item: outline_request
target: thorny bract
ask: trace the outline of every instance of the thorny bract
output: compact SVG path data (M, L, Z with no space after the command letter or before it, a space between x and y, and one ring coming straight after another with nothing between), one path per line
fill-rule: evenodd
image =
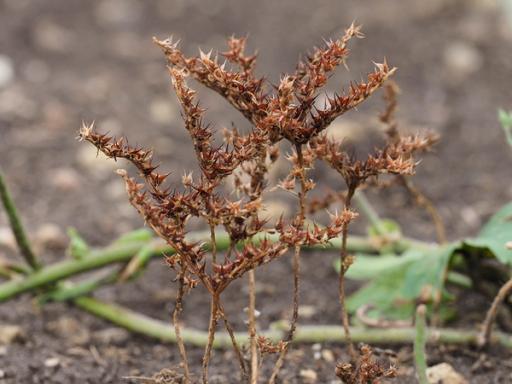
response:
M199 56L187 57L172 40L154 40L166 55L170 77L181 106L185 128L189 133L201 172L199 176L184 174L180 190L166 185L167 174L159 172L151 151L130 146L124 138L117 139L95 131L92 126L84 125L80 131L81 139L89 141L109 157L128 159L138 171L142 184L123 170L118 170L125 182L130 201L151 228L175 249L175 254L166 258L169 266L178 272L179 292L173 317L187 383L190 379L185 347L180 337L179 317L184 296L200 282L211 296L209 340L204 352L202 382L208 383L208 369L217 323L221 320L232 339L244 379L256 384L258 361L264 353L279 353L270 381L275 381L295 331L298 316L300 253L302 247L326 243L336 237L341 237L339 294L342 320L349 343L353 363L358 359L350 341L348 316L344 308L344 275L352 260L346 246L349 223L358 215L351 209L351 200L357 188L381 174L411 175L417 165L412 153L429 148L432 143L432 137L390 135L387 145L368 156L366 160L356 160L346 152L341 144L326 136L324 131L334 120L362 103L385 83L396 70L385 62L375 65L375 70L367 75L366 81L351 83L346 91L327 97L323 107L316 105L317 98L332 72L345 61L349 53L348 44L351 39L363 37L359 26L351 25L339 39L328 41L322 48L317 48L300 63L294 73L282 76L278 84L270 88L267 79L255 76L256 55L245 55L246 39L233 37L228 40L228 50L220 55L227 60L221 64L216 54L200 52ZM293 311L288 337L276 344L257 336L253 305L249 320L251 363L249 370L224 310L221 295L231 283L249 273L249 278L254 278L254 269L285 255L289 250L293 258ZM307 176L316 161L324 161L341 176L347 189L341 193L345 206L341 213L330 214L330 224L306 224L308 194L317 184ZM252 124L250 133L242 134L234 127L224 130L223 144L215 144L213 127L204 122L205 111L196 99L196 92L187 85L187 78L192 78L221 95ZM287 158L291 164L288 176L276 186L292 193L297 199L296 213L290 222L281 219L271 223L262 212L264 201L276 189L267 182L269 171L283 150L283 145L290 145L293 151ZM202 220L210 229L210 245L187 239L187 223L194 217ZM214 237L220 228L228 233L230 240L229 250L222 256L217 254ZM234 180L237 197L227 193L225 185ZM250 284L250 299L255 299L254 284Z

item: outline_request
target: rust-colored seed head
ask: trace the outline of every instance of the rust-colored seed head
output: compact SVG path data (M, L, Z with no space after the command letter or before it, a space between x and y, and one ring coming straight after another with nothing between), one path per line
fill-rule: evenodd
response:
M363 37L360 27L352 24L339 39L328 41L322 48L317 48L300 63L294 73L283 75L277 85L270 87L266 79L255 75L256 54L245 54L246 38L231 37L228 41L228 49L221 54L227 62L220 63L217 55L200 51L199 56L187 57L172 39L154 41L162 50L166 58L171 81L181 107L184 126L190 137L200 171L198 177L185 172L178 187L168 187L168 174L159 172L158 165L154 164L152 151L130 146L124 138L117 139L95 131L92 125L84 125L80 130L80 138L89 142L113 160L120 158L128 160L138 172L138 177L131 177L124 169L117 172L124 180L129 199L148 225L175 250L175 254L166 258L168 266L178 271L180 283L191 289L200 282L216 300L230 283L256 268L283 256L291 248L324 244L336 237L346 237L348 224L358 215L348 208L337 214L330 215L330 222L325 225L307 224L306 215L318 209L323 209L336 200L349 201L355 189L382 174L413 175L417 163L413 156L415 152L427 150L437 139L434 135L401 137L393 123L395 88L388 88L387 95L389 106L380 119L388 126L388 144L363 160L356 160L348 155L341 144L328 138L323 132L333 121L362 103L381 87L396 70L383 61L361 83L351 83L345 92L328 97L324 108L315 107L315 101L333 71L346 62L349 52L348 44L352 39ZM205 120L205 110L196 99L196 91L188 86L189 77L216 92L225 99L249 121L252 128L244 135L234 127L224 129L224 142L214 143L215 131ZM278 186L298 197L297 214L288 222L282 218L273 223L262 214L265 198L277 188L269 185L269 173L278 160L283 143L287 143L294 151L287 158L291 169ZM306 196L317 184L307 177L307 171L320 161L325 162L345 180L348 192L334 192L329 199L306 206ZM192 218L199 218L210 228L212 241L219 226L229 237L231 246L222 259L216 255L216 246L210 252L205 244L187 239L187 226ZM362 359L359 365L344 364L337 367L337 375L355 384L353 377L379 378L392 373L370 363L371 350L362 350ZM272 344L269 340L258 338L261 353L281 353L287 349L287 343ZM226 185L233 182L235 193L226 193ZM350 265L351 258L347 257L345 269Z

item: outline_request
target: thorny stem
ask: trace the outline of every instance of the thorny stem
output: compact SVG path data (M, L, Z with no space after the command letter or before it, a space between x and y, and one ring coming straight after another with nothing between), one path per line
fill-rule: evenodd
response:
M212 263L216 263L217 262L216 258L217 254L217 247L215 229L214 225L211 221L209 225L210 227L210 233L211 245Z
M299 307L299 288L300 266L300 253L301 249L300 245L296 245L295 248L293 260L293 279L294 283L293 300L293 309L289 332L285 340L284 347L280 353L275 365L270 379L268 384L274 384L278 374L283 364L288 351L289 344L293 339L297 324ZM298 227L301 228L304 226L306 207L306 195L307 191L306 186L306 171L304 167L304 160L302 150L302 145L296 144L297 160L300 171L300 183L301 189L298 195L299 199L299 206Z
M248 278L249 282L248 284L249 290L249 330L250 342L251 364L251 373L250 384L257 384L258 376L258 355L256 335L256 318L255 314L256 308L256 301L255 278L255 270L250 270L248 274Z
M229 245L225 254L224 260L225 262L230 259L232 251L233 251L234 245L233 241L230 241Z
M232 345L235 352L239 361L240 368L242 373L242 376L244 380L247 378L247 371L245 365L244 358L239 345L236 339L235 332L226 315L223 307L220 302L220 297L218 298L219 302L218 304L219 308L219 314L222 318L227 332L231 340Z
M416 314L416 333L414 341L414 354L417 376L418 374L419 384L430 384L426 374L427 367L426 354L425 348L427 343L426 320L426 306L422 304L417 307Z
M348 315L345 302L345 274L348 268L347 261L348 256L347 243L349 221L348 220L343 223L342 232L342 240L340 252L340 271L338 285L339 301L341 314L341 318L344 330L348 345L350 355L352 360L356 362L357 355L352 342L350 332L350 327ZM349 210L351 207L351 201L355 192L356 187L351 184L349 184L347 195L344 208L345 210Z
M0 198L7 214L11 228L21 253L26 262L33 270L37 270L41 268L41 265L31 247L30 242L20 219L15 205L3 177L2 171L0 168Z
M512 279L511 279L501 287L492 304L486 315L485 321L483 322L481 331L479 334L477 342L480 347L486 346L489 342L491 338L492 326L498 311L499 306L512 291Z
M178 294L176 298L175 307L173 311L173 321L176 337L176 339L180 354L184 370L184 376L185 384L190 384L190 376L189 365L185 345L181 333L181 327L179 319L183 308L182 304L185 291L185 282L184 282L186 271L186 266L181 266L178 278Z
M211 354L213 344L215 336L215 330L217 325L218 317L218 297L211 295L210 305L211 309L208 330L208 335L204 353L202 361L202 380L203 384L208 384L208 370Z

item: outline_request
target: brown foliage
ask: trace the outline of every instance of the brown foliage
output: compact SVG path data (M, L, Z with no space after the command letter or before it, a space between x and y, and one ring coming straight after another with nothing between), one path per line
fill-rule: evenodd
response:
M361 353L356 362L346 363L347 362L338 363L335 370L336 376L341 379L344 384L379 384L383 378L393 378L397 376L397 371L395 367L391 366L386 368L379 362L374 359L372 349L367 345L363 345L360 349Z
M92 126L83 125L79 138L90 142L109 157L127 159L138 171L138 178L131 177L125 170L120 170L130 201L151 228L175 249L176 254L168 258L168 265L180 272L180 283L192 289L199 281L212 296L212 310L210 322L210 341L203 360L203 382L207 382L207 370L217 319L223 318L228 332L232 332L222 309L221 294L232 282L258 267L285 255L290 248L294 249L294 314L289 336L285 342L273 346L260 337L258 344L261 352L280 352L282 361L294 332L298 306L299 254L302 247L327 243L330 239L341 236L345 245L349 222L357 215L350 209L350 200L355 190L368 180L384 173L407 175L413 174L416 164L412 153L430 147L433 139L416 136L402 137L397 133L387 145L363 161L354 159L346 153L341 144L330 140L322 133L334 120L363 102L386 82L396 69L384 62L377 65L364 82L350 84L347 90L328 98L323 109L316 106L315 101L332 71L345 62L349 53L348 44L352 38L363 37L359 26L351 25L341 38L328 42L299 63L293 74L283 76L271 92L267 79L255 76L256 55L245 55L246 39L233 37L228 40L228 50L221 54L227 61L221 64L216 54L202 52L197 56L187 57L172 39L154 40L165 55L173 86L182 109L184 125L191 138L201 173L198 177L188 174L183 175L179 188L166 186L167 174L159 172L151 151L129 145L127 141L95 132ZM341 214L333 214L329 223L323 226L316 224L306 225L306 195L316 184L306 176L316 161L324 161L343 177L348 188L345 193L336 192L337 196L344 195L345 208ZM186 84L189 76L218 93L249 120L252 126L250 133L242 134L234 127L224 130L224 143L214 144L214 129L204 122L205 111L196 99L196 92ZM297 214L289 223L281 219L273 223L261 215L264 199L273 189L268 185L267 174L279 155L282 142L289 142L294 150L287 158L291 164L289 175L278 185L298 196ZM204 244L187 239L187 223L194 217L201 219L211 230L212 252ZM221 226L231 239L231 245L223 260L216 259L215 232ZM237 197L225 192L226 184L233 179ZM270 241L270 234L277 236L277 240ZM244 362L240 356L240 365L244 371ZM348 258L344 249L342 259Z

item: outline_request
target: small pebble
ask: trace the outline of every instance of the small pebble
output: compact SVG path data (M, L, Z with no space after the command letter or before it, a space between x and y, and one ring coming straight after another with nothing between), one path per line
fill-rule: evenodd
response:
M312 318L317 312L317 308L315 306L309 305L303 305L299 306L299 316L303 318L308 319Z
M321 353L324 360L328 362L334 362L335 360L335 359L334 355L332 351L328 349L323 349Z
M59 358L57 357L51 357L53 358L49 358L44 361L44 366L47 368L55 368L59 366L60 364L61 363Z
M155 123L165 125L163 124L168 124L172 122L176 117L176 113L169 99L156 99L151 102L150 107L150 114L151 118Z
M451 81L457 82L461 82L467 79L469 76L474 74L482 68L484 63L482 55L474 45L463 41L456 41L451 43L445 48L444 55L444 63Z
M72 168L66 167L63 167L56 169L51 181L53 185L62 191L72 191L77 190L80 186L80 177L77 171Z
M10 250L16 250L16 246L17 247L15 238L10 227L4 226L5 227L0 227L0 247L4 247Z
M21 327L16 325L0 325L0 344L8 345L16 341L23 340L25 336Z
M127 340L131 336L126 330L119 328L111 327L113 328L108 328L98 331L94 333L93 338L102 344L108 345L109 344L121 344Z
M37 244L46 249L57 249L66 247L67 243L67 238L61 228L55 224L51 223L45 223L38 228L35 234L35 240Z
M300 375L305 381L306 382L316 382L317 380L317 376L316 372L311 369L304 369L300 370Z
M8 56L2 55L0 53L0 89L5 87L6 86L13 80L14 76L14 67L12 61Z
M434 366L427 368L427 378L431 384L443 383L448 384L468 384L467 380L459 373L448 363L441 363Z

